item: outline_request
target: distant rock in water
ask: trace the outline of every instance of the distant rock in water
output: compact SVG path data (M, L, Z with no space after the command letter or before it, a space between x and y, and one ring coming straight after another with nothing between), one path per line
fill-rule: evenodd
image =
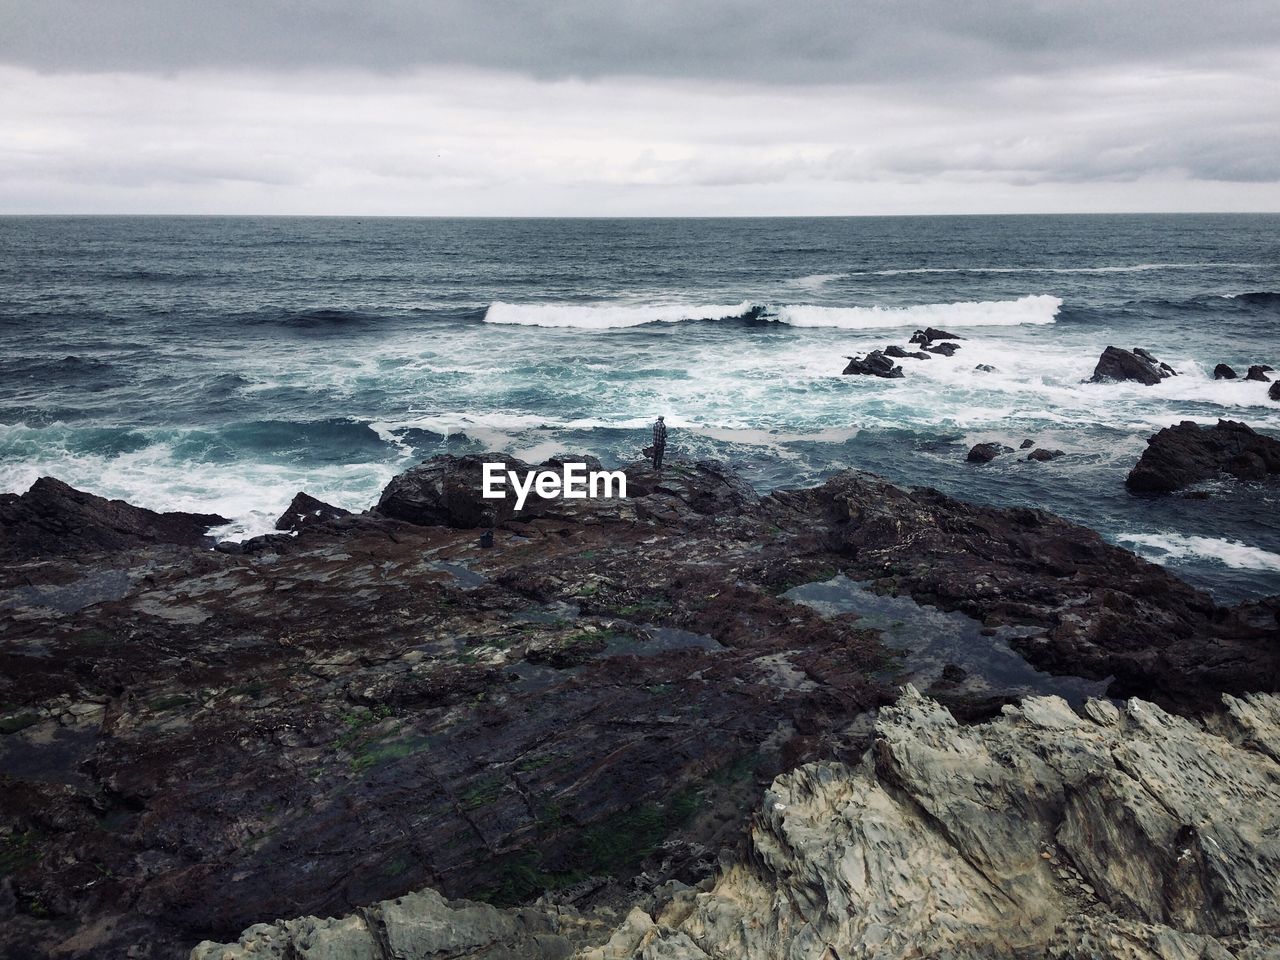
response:
M1146 449L1125 481L1130 490L1145 492L1171 492L1225 474L1244 480L1260 480L1272 474L1280 474L1280 442L1258 434L1245 424L1221 419L1216 426L1202 427L1191 420L1165 428L1150 438Z
M997 368L988 364L979 364L974 367L975 371L990 373L997 372Z
M1176 371L1169 365L1158 360L1148 352L1140 348L1129 351L1109 345L1101 355L1091 378L1091 382L1117 381L1134 381L1148 385L1153 385L1168 377L1177 375Z
M1214 367L1213 375L1215 380L1232 379L1237 379L1238 375L1232 367L1224 363L1219 363Z
M350 515L350 511L326 503L303 492L299 492L295 496L289 506L275 524L275 529L283 531L298 531L309 525Z
M23 495L0 494L0 557L9 560L72 555L123 550L148 544L169 544L185 546L213 546L207 530L232 522L218 515L177 512L161 513L134 506L121 500L109 500L74 488L54 478L40 477Z
M930 352L948 357L954 356L953 354L962 348L957 344L944 342L933 346L928 346L924 348Z
M929 327L923 330L916 330L914 334L910 338L909 342L915 344L927 345L933 341L948 340L962 340L966 338L935 328Z
M901 366L895 365L889 357L881 350L873 350L863 358L849 357L850 362L842 372L845 375L867 375L885 378L900 378L904 376Z
M966 458L968 462L982 464L990 462L1002 453L1010 452L1011 448L1001 444L988 442L976 444L969 451Z
M1023 440L1020 445L1020 449L1031 449L1034 445L1034 441L1029 438Z
M1253 381L1270 382L1270 378L1265 374L1274 370L1270 366L1264 365L1251 365L1248 369L1245 379Z
M972 960L1000 957L1042 957L1063 960L1175 960L1275 957L1280 949L1280 843L1279 698L1265 694L1221 698L1225 709L1210 722L1185 719L1135 697L1121 706L1090 699L1078 713L1059 697L1028 697L987 723L963 726L946 708L907 685L897 702L879 711L871 745L856 765L827 761L804 764L775 778L759 803L740 853L723 855L717 875L692 887L675 881L637 894L631 908L579 910L551 900L506 910L471 901L448 901L431 888L382 902L339 919L306 918L253 925L233 945L203 942L190 960L413 957L615 960L777 960L782 957Z
M1268 392L1269 398L1274 401L1280 402L1280 380L1273 383Z
M931 354L921 351L908 351L897 345L890 345L885 348L883 352L886 356L896 358L909 358L927 360L932 359Z
M1056 449L1052 450L1041 448L1036 448L1024 458L1029 461L1044 462L1050 461L1058 458L1064 456L1064 451Z

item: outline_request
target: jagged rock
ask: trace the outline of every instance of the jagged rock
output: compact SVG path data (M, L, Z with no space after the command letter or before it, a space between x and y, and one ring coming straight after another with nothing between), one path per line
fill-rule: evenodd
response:
M932 358L930 354L922 351L908 351L901 347L896 345L889 345L883 351L886 356L900 359L905 358L910 358L928 360Z
M210 528L227 524L230 520L216 515L178 512L160 513L131 505L121 500L109 500L74 488L54 478L41 477L22 495L0 494L0 558L22 559L117 551L146 544L169 544L185 546L212 546L213 540L206 535Z
M1248 369L1245 379L1251 381L1270 382L1270 378L1265 374L1272 371L1272 367L1265 365L1251 365Z
M1231 379L1237 379L1238 375L1232 367L1224 363L1220 363L1215 366L1213 373L1214 380Z
M233 945L200 944L190 960L282 960L294 957L421 958L574 957L578 960L771 960L788 957L894 960L924 956L955 960L990 960L1004 956L1115 960L1180 960L1239 957L1263 960L1280 952L1280 701L1273 694L1223 698L1226 711L1201 722L1174 716L1147 702L1089 700L1078 714L1060 697L1029 697L988 723L962 727L946 709L908 685L897 702L880 711L872 744L858 764L814 762L778 776L763 796L741 855L725 857L713 884L695 889L674 885L641 899L610 931L600 911L587 915L543 902L517 912L444 899L430 889L335 920L308 919L255 925Z
M1244 480L1258 480L1280 472L1280 442L1258 434L1245 424L1221 419L1214 427L1202 427L1191 420L1165 428L1149 439L1147 448L1126 479L1126 484L1131 490L1146 492L1170 492L1225 474Z
M1153 385L1168 377L1177 375L1176 371L1169 365L1158 360L1148 352L1140 348L1136 348L1131 352L1112 346L1107 346L1102 354L1091 378L1091 382L1116 381L1134 381L1147 385Z
M966 458L968 462L983 464L990 462L1002 453L1010 452L1011 448L999 443L987 442L974 445L969 451Z
M927 345L934 341L945 340L962 340L966 338L935 328L929 327L923 330L916 330L909 340L910 343L916 344Z
M953 356L961 347L957 344L944 342L931 346L926 346L924 349L933 353L949 357Z
M1052 450L1041 448L1036 448L1024 458L1029 461L1044 462L1053 460L1064 455L1064 451L1060 450Z
M997 372L997 368L988 364L979 364L974 367L975 371L984 372L986 373Z
M326 503L303 492L298 492L286 510L275 523L275 529L283 531L298 531L309 525L350 515L350 511Z
M885 378L900 378L904 376L901 366L895 365L892 361L883 351L873 350L863 358L852 357L848 358L850 362L842 372L845 375L867 375Z

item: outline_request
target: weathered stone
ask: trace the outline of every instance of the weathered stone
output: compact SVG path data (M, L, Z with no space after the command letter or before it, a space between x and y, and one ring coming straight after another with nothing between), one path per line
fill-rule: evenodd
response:
M1224 363L1220 363L1215 366L1213 373L1214 380L1231 379L1237 379L1238 375L1232 367Z
M966 456L967 462L983 464L990 462L1002 453L1010 452L1011 448L999 443L985 442L973 445Z
M350 511L326 503L304 492L298 492L286 510L275 524L275 529L283 531L298 531L310 525L350 515Z
M1163 429L1149 439L1148 446L1125 481L1130 490L1143 492L1170 492L1225 474L1244 480L1258 480L1280 472L1280 441L1258 434L1245 424L1221 419L1215 426L1203 427L1190 420Z
M1113 346L1107 346L1102 354L1091 378L1091 382L1116 381L1134 381L1147 385L1153 385L1168 377L1177 375L1175 370L1167 364L1159 361L1148 352L1140 348L1129 351Z

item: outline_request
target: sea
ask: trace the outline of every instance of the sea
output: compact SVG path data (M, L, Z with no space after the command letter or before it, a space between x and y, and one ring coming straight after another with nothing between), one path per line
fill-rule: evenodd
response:
M503 451L534 462L561 453L590 453L612 467L636 460L659 413L669 426L668 456L719 459L740 470L761 491L812 484L849 467L987 504L1039 506L1090 527L1229 602L1280 592L1280 483L1210 482L1206 498L1132 496L1122 482L1155 430L1182 421L1238 420L1280 438L1280 409L1263 382L1213 379L1215 364L1280 366L1280 215L1083 215L764 219L480 219L224 217L3 217L0 225L0 492L23 492L41 474L157 510L216 512L234 521L217 535L234 540L266 532L299 489L354 511L369 508L392 475L435 453ZM955 356L901 360L901 380L841 375L848 356L906 341L928 324L964 337ZM1101 351L1110 345L1146 348L1180 373L1156 386L1087 382ZM985 466L966 463L969 446L989 440L1016 448ZM1050 462L1029 462L1018 448L1024 440L1065 454Z

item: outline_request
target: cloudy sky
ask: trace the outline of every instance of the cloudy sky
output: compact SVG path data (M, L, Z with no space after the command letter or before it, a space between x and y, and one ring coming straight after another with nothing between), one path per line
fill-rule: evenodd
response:
M0 212L574 215L733 215L1207 210L1280 212L1280 16L1273 0L793 0L42 0L0 0Z

